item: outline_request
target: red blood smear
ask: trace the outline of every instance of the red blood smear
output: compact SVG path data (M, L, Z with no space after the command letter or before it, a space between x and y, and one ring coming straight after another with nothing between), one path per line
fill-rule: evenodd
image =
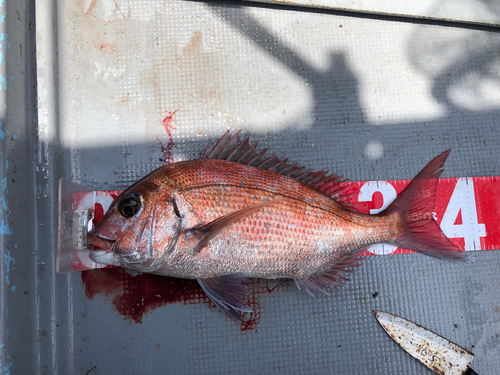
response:
M142 318L156 309L171 303L180 303L185 305L203 303L216 313L223 314L209 299L203 291L196 280L190 280L145 274L133 276L121 268L113 269L100 269L82 272L82 279L87 297L92 300L97 294L101 294L109 298L114 309L125 318L142 324ZM290 285L288 281L282 281L271 288L268 284L277 282L271 281L249 280L246 284L249 290L249 304L253 311L242 315L243 321L240 327L242 331L254 330L260 322L260 311L259 296L277 291L284 285Z
M259 286L259 280L253 280L246 284L250 294L249 302L253 312L247 313L242 314L243 321L240 327L241 331L247 331L254 330L260 322L261 315L260 312L260 305L257 291Z
M291 280L287 279L282 281L258 280L252 280L247 283L245 283L250 293L250 297L249 301L253 311L250 313L245 313L242 315L243 321L240 327L241 331L246 331L255 330L260 321L261 314L260 311L259 295L266 293L269 294L279 290L284 286L290 286ZM276 284L277 281L279 283L276 285L270 286L270 284Z
M171 129L177 129L172 126L173 121L174 121L173 117L175 114L179 109L179 108L173 112L165 111L169 113L169 114L170 115L163 119L162 123L169 136L170 140L172 140L171 131Z
M171 164L174 162L173 157L173 149L175 145L171 136L170 140L166 147L163 146L163 144L160 139L156 136L156 140L159 142L161 150L163 154L163 159L160 159L160 161L164 161L165 165Z
M166 111L170 115L164 118L162 122L165 129L169 137L169 144L165 148L157 136L156 138L159 143L164 156L163 160L165 164L169 164L173 163L173 155L172 151L175 146L171 132L172 129L178 129L171 126L174 121L173 117L179 108L172 112Z
M142 323L142 317L156 309L170 303L178 302L185 304L204 303L208 305L211 303L199 286L196 280L188 280L145 274L133 276L120 267L113 269L100 269L82 272L82 279L87 297L92 300L99 293L111 299L112 306L120 315L137 323Z

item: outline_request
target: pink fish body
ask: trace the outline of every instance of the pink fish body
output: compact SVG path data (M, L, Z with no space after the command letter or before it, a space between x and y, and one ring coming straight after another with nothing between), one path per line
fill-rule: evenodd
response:
M249 311L244 301L247 290L240 282L245 278L291 278L311 295L348 280L341 275L359 265L357 256L371 244L390 243L442 259L465 260L467 256L448 240L432 217L437 181L449 151L432 160L386 210L376 215L359 214L349 200L352 193L338 175L329 175L325 172L312 172L273 157L267 158L256 151L256 143L250 146L248 138L238 144L237 135L230 137L228 131L209 153L207 149L200 159L175 163L161 167L133 185L116 198L101 221L90 233L90 240L104 251L92 252L91 257L95 262L131 268L137 271L182 278L197 279L210 298L228 315L240 320L237 310Z

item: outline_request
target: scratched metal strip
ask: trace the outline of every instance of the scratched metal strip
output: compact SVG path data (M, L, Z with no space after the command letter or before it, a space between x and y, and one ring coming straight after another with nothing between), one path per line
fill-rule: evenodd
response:
M500 5L495 2L491 2L476 0L448 0L444 1L436 0L410 1L389 1L367 0L362 1L340 0L248 0L253 2L271 3L287 5L294 5L304 7L322 8L335 10L376 14L380 15L408 17L420 18L447 21L500 26Z

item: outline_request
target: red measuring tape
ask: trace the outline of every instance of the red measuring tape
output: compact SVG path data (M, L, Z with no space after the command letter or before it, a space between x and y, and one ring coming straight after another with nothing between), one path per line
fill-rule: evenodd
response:
M500 177L468 177L466 178L448 178L440 179L437 187L435 209L433 213L434 217L447 237L462 250L491 250L500 248L500 199ZM412 180L393 180L388 181L348 182L360 192L353 200L366 201L372 215L385 209ZM107 191L79 193L78 201L82 202L88 199L94 199L95 193L94 216L94 226L101 219L109 206L122 191ZM364 255L379 255L413 253L409 250L388 244L377 244L368 248ZM80 254L76 252L71 266L76 270L85 270L103 267L90 261L86 254Z

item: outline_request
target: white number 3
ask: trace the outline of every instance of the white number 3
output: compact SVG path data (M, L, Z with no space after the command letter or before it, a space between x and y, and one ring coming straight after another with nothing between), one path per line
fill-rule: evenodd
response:
M378 182L368 182L363 185L360 190L358 198L359 201L372 201L375 192L380 192L383 197L383 202L382 207L375 209L370 209L370 214L376 214L384 210L388 205L394 201L397 196L395 188L389 183L385 181L380 181ZM399 247L389 244L381 244L383 243L370 246L367 250L372 253L377 255L386 254L390 254L394 252Z

